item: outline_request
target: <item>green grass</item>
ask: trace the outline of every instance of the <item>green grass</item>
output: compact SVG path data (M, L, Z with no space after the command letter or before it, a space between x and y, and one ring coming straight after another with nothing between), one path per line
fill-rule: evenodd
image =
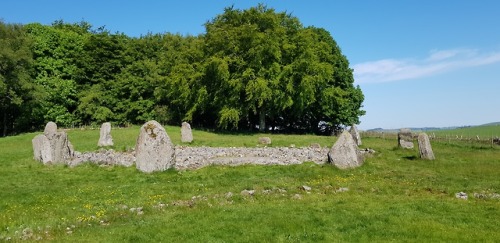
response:
M491 194L500 192L500 149L496 147L470 147L467 143L451 144L433 141L433 149L437 158L434 162L417 159L417 150L400 150L393 139L363 138L363 146L376 149L376 155L367 159L363 166L352 170L340 170L328 165L305 164L288 166L256 166L248 165L236 167L209 166L198 170L184 171L171 170L149 174L141 173L133 167L103 167L87 164L72 168L62 165L45 166L32 160L31 140L36 134L32 133L13 137L0 138L0 241L10 238L15 241L22 239L62 242L295 242L400 241L421 242L441 241L450 242L493 242L500 239L500 200L491 198L474 198L473 193ZM255 147L259 136L271 136L274 146L307 146L311 143L319 143L323 146L332 146L335 138L305 135L219 134L194 130L195 141L191 146L242 146ZM98 130L74 130L67 132L77 151L97 150ZM138 127L112 130L116 150L133 147L138 133ZM166 127L167 131L175 144L180 144L180 130L176 127ZM469 200L457 200L453 194L461 191L469 193ZM239 193L245 189L256 191L254 196L244 196ZM143 207L143 215L130 211L132 207ZM312 187L310 194L300 188L303 184ZM349 188L347 192L339 192L338 188Z
M500 125L489 125L487 126L479 126L460 128L448 130L430 131L427 133L435 133L437 137L438 136L451 136L455 137L457 136L461 136L469 138L476 138L476 136L478 136L482 139L486 139L494 137L500 137Z

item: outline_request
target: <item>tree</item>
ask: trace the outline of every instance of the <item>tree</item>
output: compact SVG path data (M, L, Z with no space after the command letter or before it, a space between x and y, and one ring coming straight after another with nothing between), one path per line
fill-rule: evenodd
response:
M27 130L36 125L35 120L30 118L32 106L36 105L36 99L39 98L39 89L32 81L30 75L32 60L32 54L30 50L31 40L27 35L22 25L14 24L6 24L0 20L0 109L2 116L0 123L2 126L2 137L12 133Z
M79 70L78 71L77 60L83 52L84 41L88 36L89 24L82 22L78 24L68 24L61 21L55 21L52 26L47 26L36 23L29 24L25 26L29 34L33 40L34 68L34 82L38 85L42 86L46 95L44 100L40 100L40 111L43 115L44 121L53 121L62 126L69 126L80 122L75 113L78 102L78 86L76 81Z
M360 109L363 99L361 89L353 87L354 79L346 57L341 54L340 49L329 33L324 29L312 27L304 28L298 19L286 13L278 13L261 4L247 10L237 10L232 7L225 9L223 14L206 23L205 50L207 61L203 86L208 92L210 107L215 110L219 128L237 127L242 125L248 128L258 127L260 131L266 131L270 122L272 127L297 131L319 132L320 124L326 124L329 129L359 122L358 117L365 113Z

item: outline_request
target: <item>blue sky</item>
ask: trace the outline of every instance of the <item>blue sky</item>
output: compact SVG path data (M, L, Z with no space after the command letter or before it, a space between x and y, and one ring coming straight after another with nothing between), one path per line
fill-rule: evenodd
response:
M268 1L236 0L192 1L149 0L137 1L113 0L102 1L92 0L81 1L55 0L3 0L0 9L0 18L9 23L24 23L39 22L46 25L60 19L69 22L87 21L96 28L102 26L113 32L122 32L130 36L139 36L148 32L157 33L166 32L197 35L205 32L202 24L223 12L224 7L233 5L237 8L244 9L262 3L279 11L285 11L297 17L306 27L311 25L327 29L338 43L354 70L356 82L365 94L364 109L368 112L361 119L360 129L415 127L433 126L437 127L475 125L500 121L500 13L500 1L493 0L471 1L458 0L450 1L421 0L417 1L382 0L376 1L325 1L314 0L302 1L296 0Z

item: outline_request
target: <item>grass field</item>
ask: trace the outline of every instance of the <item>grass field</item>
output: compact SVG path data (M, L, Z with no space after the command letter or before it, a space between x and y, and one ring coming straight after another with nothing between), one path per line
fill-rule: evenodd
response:
M364 166L351 170L340 170L328 165L305 164L288 166L255 166L225 167L213 166L191 171L168 171L149 174L144 174L131 167L103 167L87 164L72 168L61 165L44 166L32 159L31 139L37 134L33 133L0 139L0 240L34 240L64 242L343 242L348 241L443 242L496 242L500 237L500 199L493 197L500 192L500 149L496 147L472 147L467 144L447 144L443 142L433 142L433 149L437 158L434 162L417 159L418 150L403 150L396 147L393 139L365 138L362 146L375 149L378 153L366 160ZM194 130L195 141L192 146L257 146L258 134L219 134ZM323 146L331 146L336 138L307 135L264 135L272 138L274 146L307 146L311 143L319 143ZM68 132L71 141L78 151L96 150L99 130L73 130ZM122 150L133 147L138 133L138 127L112 130L116 150ZM180 130L176 127L167 127L167 131L175 144L180 144ZM468 200L457 199L454 194L462 191L470 195ZM256 190L253 196L240 194L244 190ZM302 185L312 187L311 191L304 191Z
M481 126L467 127L447 130L431 131L427 132L430 133L435 133L437 137L438 136L452 136L456 137L457 136L461 137L461 136L469 138L476 138L477 135L481 138L485 138L486 139L494 137L500 137L500 125L490 125L488 126Z

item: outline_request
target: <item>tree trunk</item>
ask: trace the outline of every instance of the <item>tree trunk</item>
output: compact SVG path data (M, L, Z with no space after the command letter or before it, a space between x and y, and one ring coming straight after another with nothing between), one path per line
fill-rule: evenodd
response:
M259 131L261 132L265 132L266 125L265 122L265 112L262 108L259 113Z
M3 137L5 137L7 132L7 126L6 122L7 118L6 109L3 109Z

